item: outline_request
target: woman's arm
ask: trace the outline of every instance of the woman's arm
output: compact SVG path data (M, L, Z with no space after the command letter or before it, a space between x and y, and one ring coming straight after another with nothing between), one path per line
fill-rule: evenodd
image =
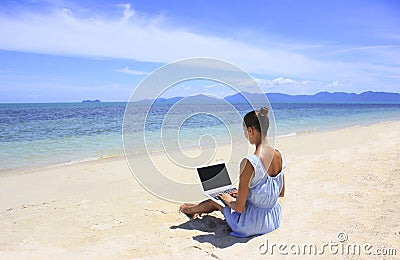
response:
M252 176L253 176L254 170L253 166L251 164L247 159L243 159L240 165L240 170L241 174L240 174L238 191L236 197L236 201L234 201L232 196L228 194L221 194L221 199L231 208L240 213L244 210L245 207L248 194L250 181Z
M282 185L282 189L280 194L279 197L284 197L285 191L285 176L283 175Z

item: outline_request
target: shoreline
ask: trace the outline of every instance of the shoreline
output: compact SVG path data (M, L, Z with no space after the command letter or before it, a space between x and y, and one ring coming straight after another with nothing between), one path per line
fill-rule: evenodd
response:
M125 154L120 155L113 155L97 158L82 158L71 161L62 162L53 164L36 166L24 166L12 168L0 169L0 178L3 176L15 174L28 174L32 172L45 170L54 168L63 167L71 165L78 165L90 163L95 162L105 162L117 160L125 160ZM332 129L325 130L308 130L281 135L275 137L276 141L297 136L304 136L322 133L327 133L334 132L346 129L365 127L377 125L399 123L400 121L388 120L390 121L383 121L375 123L362 124L336 128ZM164 153L163 149L159 151L153 151L149 153L156 156ZM132 155L136 157L145 156L147 153L143 152ZM198 149L195 145L194 147L186 147L186 150L191 151ZM223 147L229 146L231 143L224 143Z

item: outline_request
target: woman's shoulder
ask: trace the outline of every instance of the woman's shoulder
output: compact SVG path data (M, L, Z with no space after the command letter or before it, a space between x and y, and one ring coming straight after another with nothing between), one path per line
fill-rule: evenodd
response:
M282 164L282 170L286 167L286 163L284 157L284 156L281 150L277 148L275 148L275 153L276 151L278 155L279 153L280 160Z
M258 163L263 160L256 154L249 154L245 159L253 163ZM276 148L274 148L274 156L278 156L279 160L283 162L284 161L284 157L282 151L280 149Z
M282 149L276 148L274 148L275 153L279 154L279 157L280 155L283 159L283 154L281 150Z
M257 164L260 159L259 156L258 156L255 154L250 154L245 158L242 160L246 160L247 158L247 162L248 161L254 165L255 164Z
M277 148L274 148L273 158L268 165L271 166L273 160L274 161L274 165L273 167L281 169L279 170L281 171L278 170L276 174L272 175L276 175L280 173L286 167L286 163L284 157L284 156L281 150ZM242 162L241 166L245 165L245 163L250 162L254 169L258 169L262 165L261 169L262 169L266 172L268 172L266 165L268 164L261 159L257 154L249 154L247 157L242 160Z
M240 168L242 172L244 168L245 169L246 166L252 169L253 170L254 170L256 163L255 165L255 160L254 156L248 155L247 157L243 158L240 164Z

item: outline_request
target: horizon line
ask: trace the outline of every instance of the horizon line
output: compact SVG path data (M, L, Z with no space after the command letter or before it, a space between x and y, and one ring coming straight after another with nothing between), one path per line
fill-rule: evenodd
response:
M79 101L36 101L38 102L32 101L22 101L0 102L0 104L42 104L63 103L86 103L82 101L90 101L88 103L127 103L131 101L108 101L110 100L103 101L98 98L94 99L83 99ZM396 94L400 94L399 92L395 92L379 91L367 90L369 91L364 91L360 93L349 92L339 91L337 92L321 91L314 94L289 94L277 92L264 92L264 94L278 94L290 96L294 97L295 96L314 96L320 93L324 93L333 94L337 93L346 94L351 94L360 95L368 92L377 93ZM130 102L134 102L149 101L159 99L167 99L180 98L202 96L200 95L216 98L211 95L207 95L210 93L200 93L192 95L184 96L179 96L160 98L153 99L147 98ZM246 92L240 92L224 96L222 99L242 93L260 94L262 93ZM271 102L274 103L291 103L289 102ZM98 102L94 101L98 99ZM340 103L339 101L334 103ZM381 101L376 103L382 103ZM345 102L348 103L350 102ZM370 103L372 102L367 102Z

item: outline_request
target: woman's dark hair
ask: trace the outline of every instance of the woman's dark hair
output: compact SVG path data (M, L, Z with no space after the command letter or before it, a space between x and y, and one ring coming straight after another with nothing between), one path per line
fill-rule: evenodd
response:
M253 127L258 131L261 133L262 137L266 137L269 126L269 118L268 116L269 110L267 107L263 107L259 110L255 110L247 113L244 117L243 121L245 126L248 127ZM261 130L261 126L263 126L262 128Z

